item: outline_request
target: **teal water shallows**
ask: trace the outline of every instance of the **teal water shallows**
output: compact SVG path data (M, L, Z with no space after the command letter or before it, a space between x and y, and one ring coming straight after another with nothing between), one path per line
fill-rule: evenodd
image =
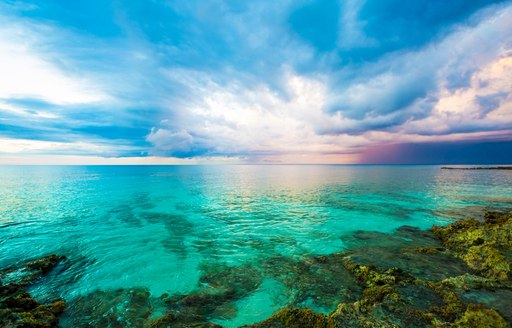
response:
M149 290L151 297L157 299L163 294L187 294L204 287L215 268L226 267L256 268L264 262L268 273L269 259L286 258L297 261L308 256L333 253L348 248L346 241L356 230L390 232L403 225L427 228L480 212L486 206L512 207L512 171L466 171L442 170L437 166L51 166L0 166L0 267L53 252L69 257L69 267L45 284L34 286L32 292L40 298L58 296L67 300L73 314L73 301L100 290L107 291L140 287ZM229 310L208 313L210 320L230 327L261 320L289 302L290 294L283 284L269 276L263 276L254 289L240 295L236 303ZM306 296L301 302L306 306L313 306ZM152 316L162 314L155 311ZM333 308L318 309L328 311Z

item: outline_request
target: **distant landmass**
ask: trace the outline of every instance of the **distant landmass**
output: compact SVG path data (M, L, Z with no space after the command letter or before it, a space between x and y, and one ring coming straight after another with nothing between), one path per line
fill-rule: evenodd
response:
M512 166L499 166L495 167L441 167L441 169L460 170L512 170Z

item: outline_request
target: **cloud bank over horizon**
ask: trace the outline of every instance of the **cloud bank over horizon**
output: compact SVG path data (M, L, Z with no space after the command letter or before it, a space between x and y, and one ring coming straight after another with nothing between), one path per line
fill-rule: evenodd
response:
M499 153L496 149L509 149L512 138L512 1L477 0L473 1L334 0L268 1L175 1L153 0L65 2L49 1L5 1L0 4L0 163L70 161L108 163L161 163L425 163L438 158L447 163L495 163L487 158ZM511 155L498 156L500 164L512 163ZM456 157L434 155L449 153L451 149L461 149Z

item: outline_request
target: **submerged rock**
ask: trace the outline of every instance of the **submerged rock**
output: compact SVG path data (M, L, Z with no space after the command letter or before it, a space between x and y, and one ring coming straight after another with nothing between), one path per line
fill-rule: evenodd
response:
M143 288L134 288L130 289L121 289L106 291L98 290L84 296L80 296L70 301L70 305L64 320L67 326L74 327L142 327L150 316L153 310L150 301L150 295L149 291Z
M28 261L22 264L7 268L0 271L0 327L38 327L43 328L56 327L58 324L58 316L63 312L66 307L66 303L62 300L58 299L46 304L42 304L33 298L25 289L30 285L49 272L62 261L65 260L65 257L54 255L50 255L45 257Z
M288 298L290 299L289 307L300 307L306 304L311 304L317 307L332 310L341 302L352 302L357 300L362 290L351 273L344 267L343 262L344 257L343 253L336 253L329 255L325 255L305 258L298 261L284 257L274 257L265 261L261 265L265 276L269 276L284 284L289 292Z

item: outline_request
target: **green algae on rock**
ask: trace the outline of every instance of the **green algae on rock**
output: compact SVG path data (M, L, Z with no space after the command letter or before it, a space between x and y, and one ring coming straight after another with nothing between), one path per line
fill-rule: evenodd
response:
M290 309L286 308L279 311L265 321L252 325L243 327L262 328L301 328L305 327L316 328L328 328L328 321L326 316L320 313L316 313L309 309L299 308L292 308Z
M43 328L56 327L58 324L58 317L62 314L67 304L62 300L58 299L48 304L42 304L35 300L31 296L25 289L37 280L49 272L62 261L66 258L55 254L37 259L28 261L22 264L7 268L0 271L0 326L5 327L34 327Z
M461 319L455 323L455 327L468 327L491 328L505 328L509 326L504 319L495 311L491 309L486 308L482 305L469 304L466 311Z
M469 267L478 273L488 278L500 280L508 280L511 269L511 260L505 255L510 254L510 250L512 246L512 213L500 213L490 212L485 215L484 223L473 219L468 219L459 221L444 227L440 227L434 226L432 230L437 237L442 241L443 246L452 251L454 255L466 262Z

